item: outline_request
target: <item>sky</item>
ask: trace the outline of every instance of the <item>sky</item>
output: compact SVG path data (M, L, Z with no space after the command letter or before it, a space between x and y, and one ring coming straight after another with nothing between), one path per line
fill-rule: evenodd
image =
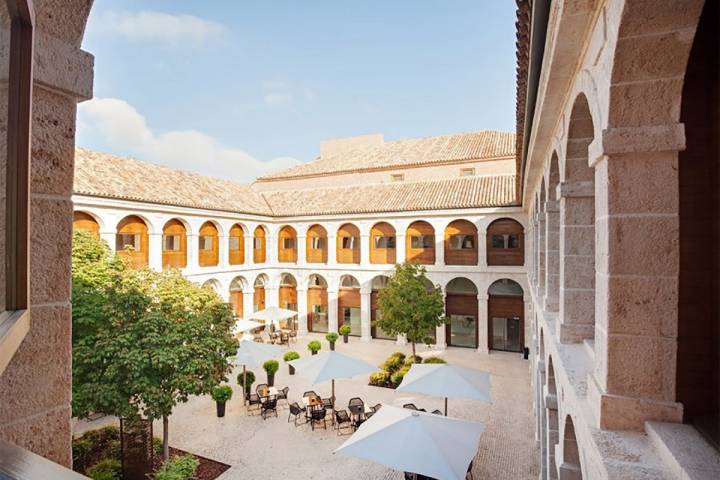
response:
M489 129L512 131L515 126L515 2L511 0L302 0L180 0L95 0L82 48L95 55L94 98L79 105L77 145L84 147L246 183L258 176L317 158L321 140L381 132L389 140Z

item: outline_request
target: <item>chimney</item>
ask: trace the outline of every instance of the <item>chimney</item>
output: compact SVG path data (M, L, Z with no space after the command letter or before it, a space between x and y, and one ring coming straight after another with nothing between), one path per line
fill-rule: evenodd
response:
M384 138L383 134L371 134L359 136L327 140L320 142L320 157L324 158L341 153L349 151L354 149L382 145L384 142Z

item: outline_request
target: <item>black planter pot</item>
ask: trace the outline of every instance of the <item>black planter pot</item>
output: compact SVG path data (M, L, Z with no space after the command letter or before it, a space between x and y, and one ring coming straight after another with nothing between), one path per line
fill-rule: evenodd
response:
M217 417L224 417L225 414L226 404L225 402L216 402L216 405Z
M273 372L272 374L268 373L267 376L267 382L270 387L274 386L274 381L275 375Z
M331 352L332 351L336 350L335 349L335 342L329 342Z
M349 335L345 334L347 335L343 335L343 341L344 343L348 343Z
M288 365L289 367L289 373L290 375L294 375L295 374L295 370L294 366L290 365Z
M317 353L317 351L313 350L311 351L311 355L316 355Z

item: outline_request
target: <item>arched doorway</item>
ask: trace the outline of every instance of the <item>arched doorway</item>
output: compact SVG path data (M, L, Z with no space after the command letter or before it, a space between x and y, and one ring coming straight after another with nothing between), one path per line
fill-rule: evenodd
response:
M234 278L231 282L229 290L230 296L230 302L232 306L233 314L238 317L244 317L244 290L246 287L246 282L244 278L240 276Z
M293 263L297 262L297 234L295 229L290 226L283 226L278 233L278 261L282 263Z
M487 228L487 240L486 244L487 250L486 258L488 266L497 265L523 266L525 254L524 247L524 227L518 222L509 218L502 218L493 221Z
M244 228L239 224L235 224L230 228L228 242L228 261L230 265L240 265L244 263L245 259L245 253Z
M360 255L360 230L353 224L348 223L343 225L337 230L336 249L336 255L337 263L342 264L359 264L361 260Z
M265 274L261 274L256 277L253 286L254 290L253 301L253 311L257 312L264 309L266 307L265 288L268 282L268 278Z
M264 263L266 260L266 231L263 226L257 226L253 233L253 263Z
M328 304L327 281L321 275L315 274L311 274L309 278L307 295L308 315L308 331L325 333L328 332Z
M435 263L435 232L433 227L428 222L422 221L416 221L409 225L406 232L406 258L408 262L420 264L431 265Z
M280 308L291 310L296 312L298 311L297 296L297 282L294 276L288 273L282 273L278 293L278 300ZM297 330L297 315L291 319L280 322L280 328L283 328Z
M573 421L571 415L566 415L565 420L563 439L563 454L562 463L559 468L560 472L560 478L571 478L577 480L583 479L579 448L577 442Z
M549 355L547 369L547 393L549 401L545 403L545 410L543 413L546 431L544 431L545 457L543 461L544 466L547 470L547 478L556 478L557 466L555 455L556 446L559 441L559 421L557 399L557 393L555 375L553 361Z
M327 263L328 253L327 232L325 228L317 224L312 226L307 230L306 247L306 261L309 263Z
M187 267L187 241L186 228L183 222L178 219L171 219L163 227L162 268L176 268L178 269Z
M559 204L556 199L557 187L560 181L559 164L557 153L553 152L550 161L548 173L548 184L549 188L546 192L545 207L545 213L546 219L545 226L546 230L545 241L545 261L546 269L545 292L544 303L546 310L557 312L559 308L559 288L560 282L559 239L560 235L559 216Z
M378 308L377 302L380 291L385 288L390 280L389 276L380 275L373 278L371 282L371 334L372 338L395 340L397 337L386 334L380 327L376 326L375 322L381 318L382 313Z
M211 290L217 294L220 294L220 284L218 280L214 279L208 279L202 284L202 288L206 288Z
M219 253L218 230L216 226L213 222L207 221L200 227L198 238L199 266L203 267L212 266L217 266L219 262Z
M75 211L73 218L73 230L78 231L83 231L88 233L92 235L97 238L100 238L100 229L99 224L95 218L91 215L85 212L79 211Z
M380 222L372 226L370 233L370 264L394 264L396 261L396 235L394 227L388 223L384 222Z
M445 265L478 265L477 227L474 224L466 220L455 220L449 224L445 229L444 235Z
M132 268L137 268L148 266L148 227L144 220L137 216L132 215L124 218L117 224L116 243L116 250L117 254L128 259Z
M446 315L449 321L446 326L446 337L449 345L462 347L477 348L478 344L478 289L472 281L463 277L459 277L450 281L446 287Z
M354 277L350 275L343 275L340 280L340 286L338 294L338 312L339 326L348 324L351 328L351 336L361 336L361 312L360 285L359 281Z
M517 282L507 279L502 279L493 283L488 290L489 344L490 350L499 350L515 352L522 352L524 347L524 310L523 289Z

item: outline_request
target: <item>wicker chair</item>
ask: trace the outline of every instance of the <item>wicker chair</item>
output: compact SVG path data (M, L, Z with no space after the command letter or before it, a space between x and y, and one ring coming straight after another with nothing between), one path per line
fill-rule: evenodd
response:
M291 404L289 404L289 408L288 423L291 421L291 417L293 417L294 424L297 428L298 424L298 418L305 415L306 411L306 408L300 406L296 401ZM306 423L305 421L302 423Z
M338 435L340 435L344 424L346 424L348 429L349 427L352 432L352 424L351 419L347 411L343 409L344 410L338 410L334 412L335 423L334 427L337 431Z
M277 397L269 397L264 401L260 404L261 412L261 417L265 420L271 411L277 417Z
M313 432L315 424L322 422L324 428L326 429L326 422L327 410L323 409L316 409L311 412L310 422Z
M258 409L261 404L261 400L258 394L250 393L248 392L246 395L246 400L248 400L248 409L249 409L254 406L258 406Z
M297 331L295 330L291 330L289 333L288 339L288 343L293 342L297 342Z
M280 400L285 400L288 405L289 405L288 397L289 387L284 387L278 391L277 399Z
M268 384L262 383L256 385L256 393L260 396L262 397L261 393L268 389Z
M436 409L430 413L433 413L431 414L441 415L444 413L441 410L437 409Z
M314 391L307 391L303 393L303 398L310 397L320 398L319 397L319 395Z
M414 410L418 411L419 409L415 406L416 405L412 403L408 403L403 405L403 408Z
M332 397L328 398L324 398L322 399L323 405L323 407L327 409L334 409L334 400L336 400Z

